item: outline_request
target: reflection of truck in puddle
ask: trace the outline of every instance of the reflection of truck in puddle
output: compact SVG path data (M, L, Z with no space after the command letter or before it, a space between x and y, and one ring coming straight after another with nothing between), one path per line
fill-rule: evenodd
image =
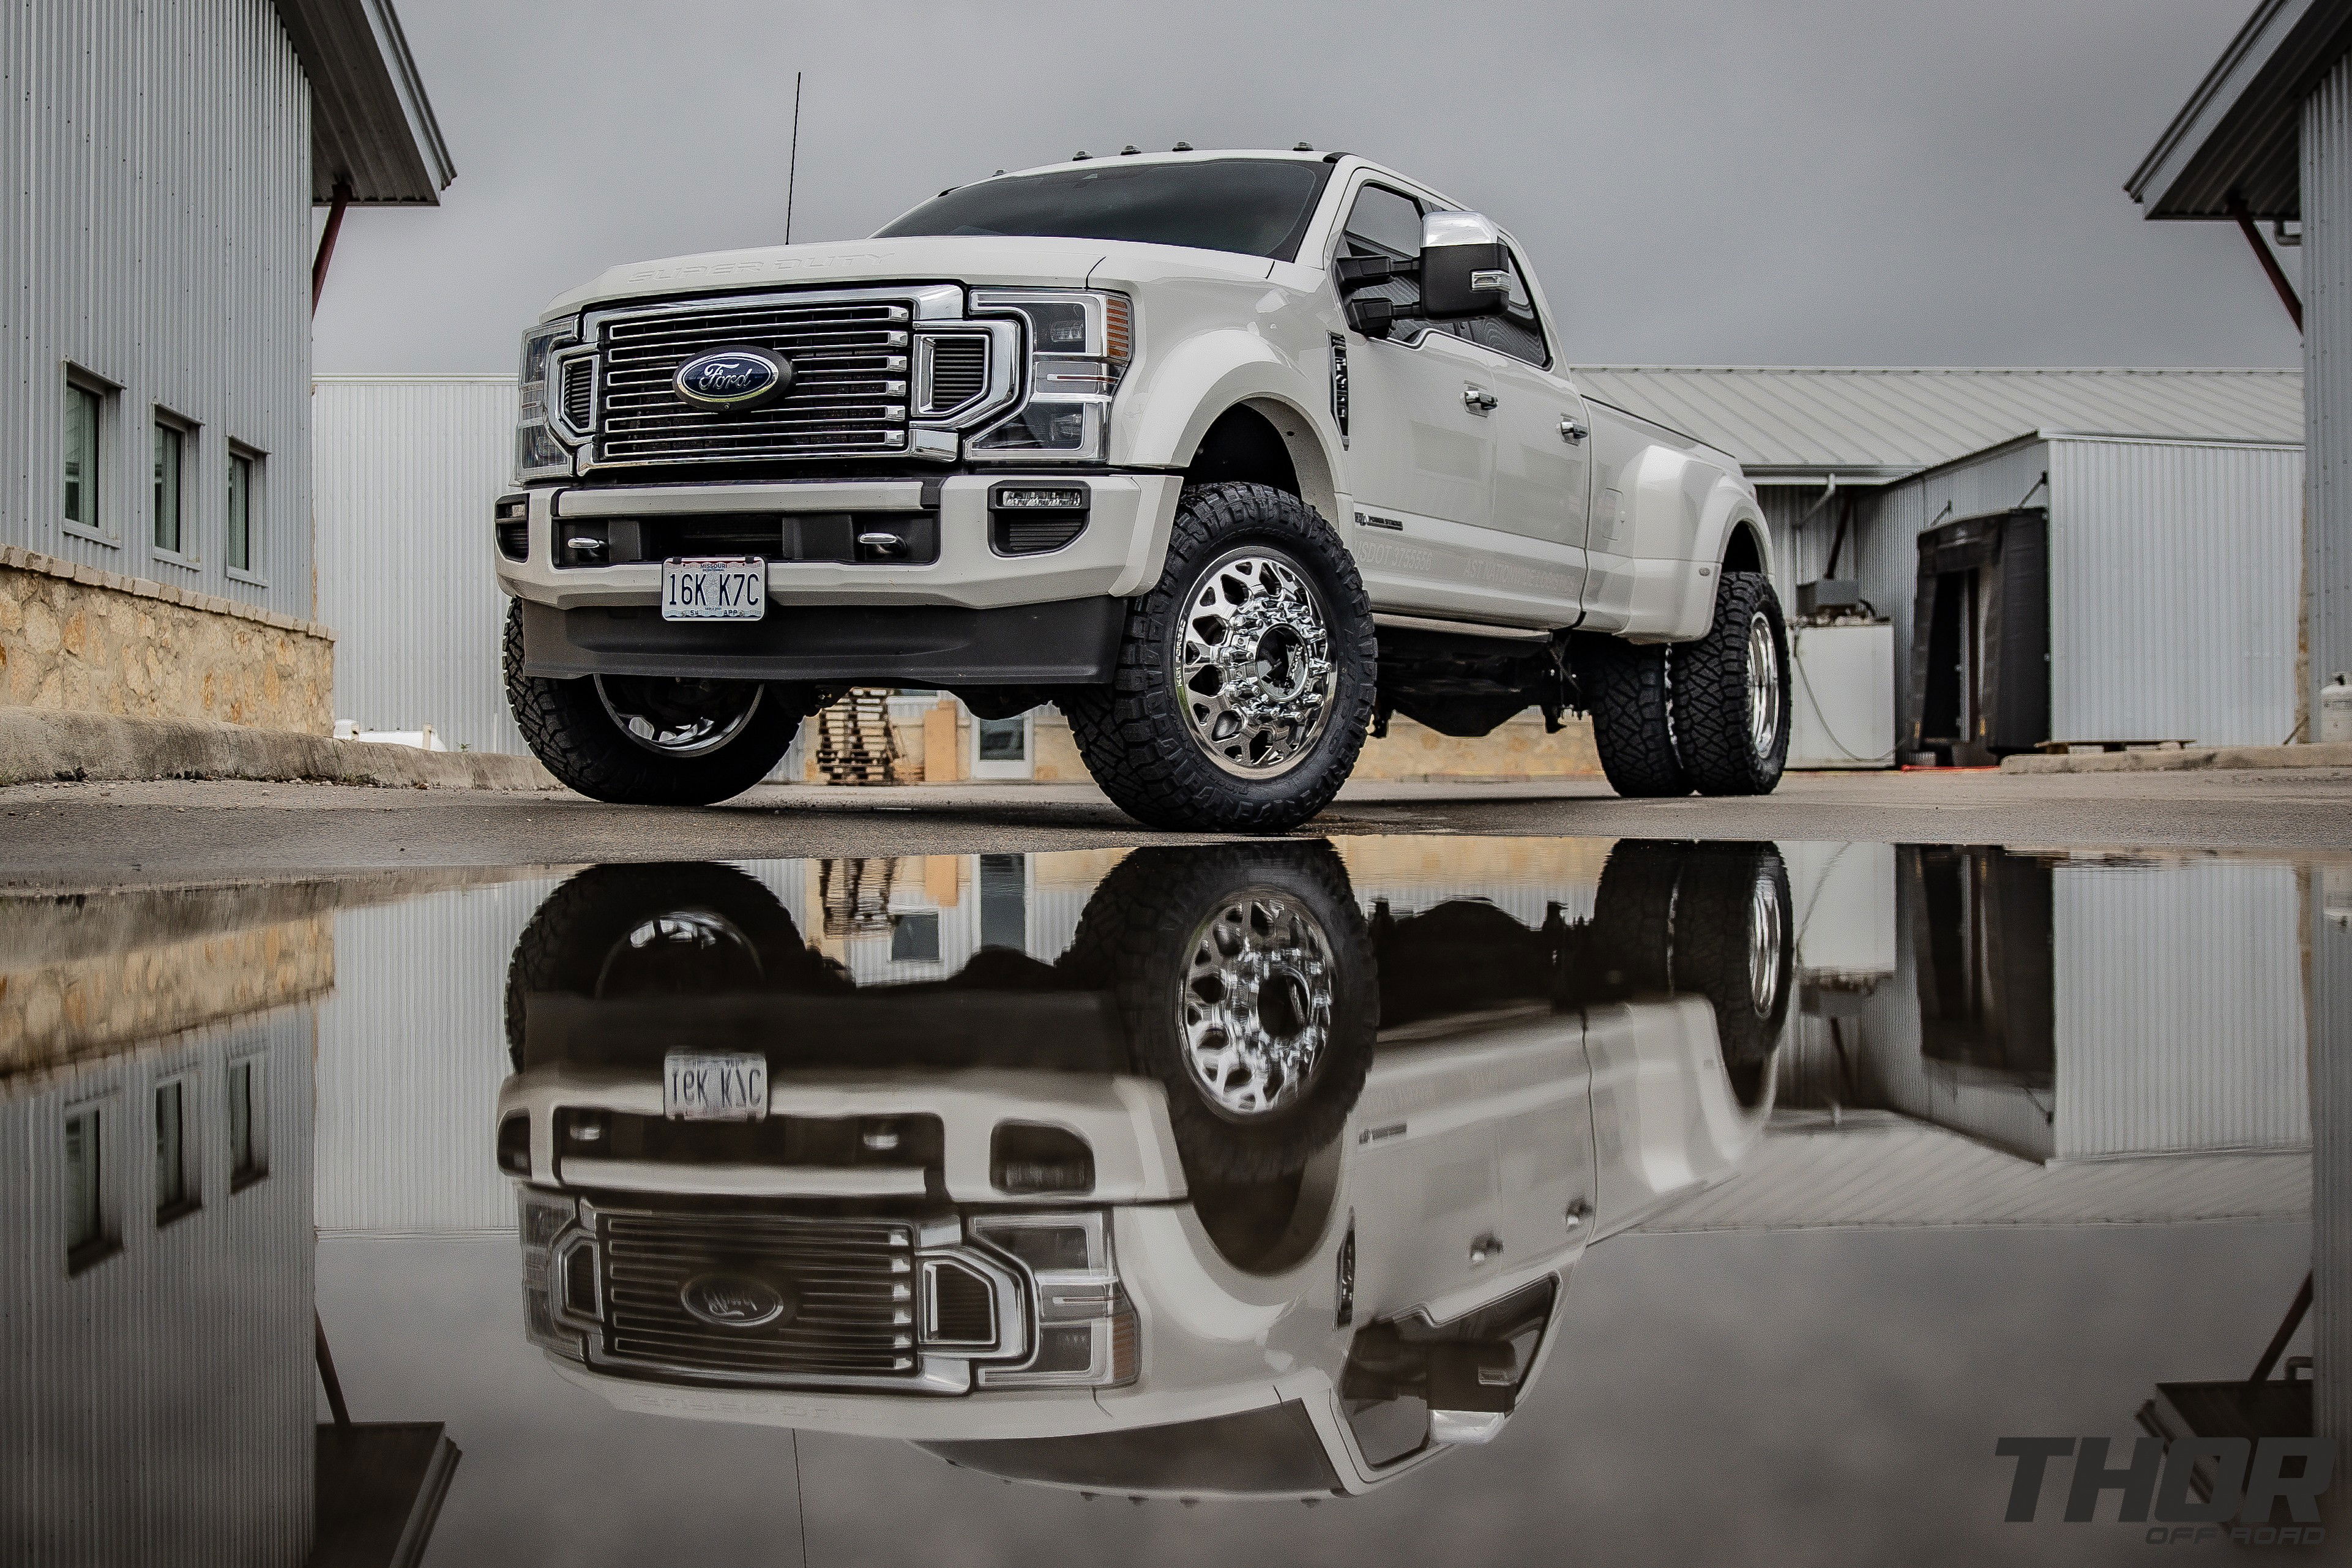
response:
M1017 1479L1140 1496L1310 1496L1366 1490L1451 1447L1492 1438L1543 1359L1566 1271L1584 1247L1726 1173L1765 1118L1790 968L1787 883L1775 850L1622 842L1610 855L1591 922L1549 914L1537 930L1476 900L1363 919L1337 855L1319 844L1137 851L1096 888L1070 949L1053 962L987 948L948 981L860 987L811 950L767 889L728 867L599 868L553 894L517 949L508 1002L516 1071L499 1095L498 1158L520 1187L528 1330L565 1374L625 1409L912 1439L954 1463ZM709 1072L688 1058L733 1075L719 1104L702 1097Z

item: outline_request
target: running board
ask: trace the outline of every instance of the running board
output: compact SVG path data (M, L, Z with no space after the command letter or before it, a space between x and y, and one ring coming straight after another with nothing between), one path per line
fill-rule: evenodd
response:
M1540 628L1511 627L1388 613L1375 613L1372 617L1375 626L1524 642L1549 642L1554 633Z

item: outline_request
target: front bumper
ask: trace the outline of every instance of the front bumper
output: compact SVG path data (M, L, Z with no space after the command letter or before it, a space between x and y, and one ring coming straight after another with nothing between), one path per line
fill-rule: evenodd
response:
M1168 1122L1164 1092L1152 1081L1130 1076L988 1068L930 1079L911 1079L887 1069L792 1075L772 1079L769 1116L835 1119L937 1117L945 1131L939 1167L880 1173L867 1168L677 1162L666 1166L590 1158L559 1148L557 1128L562 1111L590 1110L659 1118L664 1110L661 1069L566 1065L540 1066L506 1080L499 1092L496 1120L528 1117L530 1170L508 1173L563 1187L719 1198L855 1199L939 1194L950 1202L1034 1205L1167 1203L1185 1196L1184 1178ZM1082 1138L1093 1155L1094 1180L1085 1191L1059 1194L1001 1191L992 1179L992 1139L1007 1123L1062 1127ZM877 1182L882 1173L910 1178L890 1186Z
M772 562L767 570L771 613L799 606L933 606L983 610L1142 592L1158 579L1182 477L1149 473L1051 474L1036 482L1085 485L1092 493L1087 526L1072 543L1048 553L1006 557L991 549L988 491L1024 475L988 473L925 480L813 480L757 484L545 487L530 491L528 558L518 562L493 552L501 587L510 595L554 609L655 607L659 599L661 567L657 561L583 568L553 564L555 531L560 521L713 515L920 512L937 508L940 539L938 560L924 563Z

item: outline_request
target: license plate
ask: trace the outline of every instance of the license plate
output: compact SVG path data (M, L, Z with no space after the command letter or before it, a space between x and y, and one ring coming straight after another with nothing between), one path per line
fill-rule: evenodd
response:
M755 557L726 557L722 558L672 558L664 562L661 605L662 617L667 621L730 620L761 620L765 609L765 561Z
M664 1115L670 1120L733 1121L763 1120L767 1114L769 1092L767 1064L763 1055L672 1053L664 1058Z

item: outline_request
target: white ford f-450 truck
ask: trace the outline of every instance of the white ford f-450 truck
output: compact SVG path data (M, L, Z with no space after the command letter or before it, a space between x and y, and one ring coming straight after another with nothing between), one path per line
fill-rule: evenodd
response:
M556 300L523 339L516 490L496 506L497 571L509 595L505 677L522 734L562 783L611 802L709 803L771 773L804 719L852 684L950 689L983 719L1058 705L1094 777L1118 805L1148 825L1194 829L1282 830L1319 812L1395 712L1448 735L1480 736L1528 708L1590 713L1605 773L1624 795L1767 793L1787 752L1787 646L1760 508L1734 458L1691 437L1581 395L1560 358L1560 331L1517 244L1486 218L1363 158L1301 150L1086 158L950 189L863 241L740 250L620 267Z

